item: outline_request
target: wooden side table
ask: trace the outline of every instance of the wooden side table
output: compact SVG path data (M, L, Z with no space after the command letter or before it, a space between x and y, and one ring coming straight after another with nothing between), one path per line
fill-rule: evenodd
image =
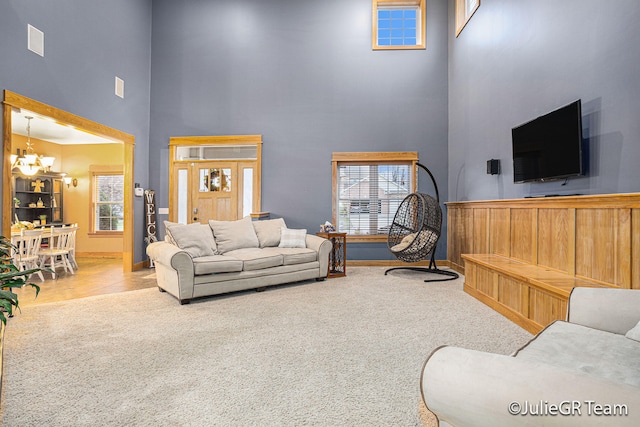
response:
M347 233L325 232L320 232L315 234L331 241L333 247L329 255L328 278L346 276L346 239Z

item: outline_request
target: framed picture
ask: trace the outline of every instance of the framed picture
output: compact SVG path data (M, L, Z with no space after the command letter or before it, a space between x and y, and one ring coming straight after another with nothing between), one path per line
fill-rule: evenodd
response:
M455 0L455 10L456 32L456 38L459 35L480 5L480 0Z

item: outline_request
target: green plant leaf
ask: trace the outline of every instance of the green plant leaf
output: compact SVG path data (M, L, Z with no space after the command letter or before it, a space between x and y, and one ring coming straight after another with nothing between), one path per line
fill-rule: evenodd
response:
M12 315L13 311L13 308L14 304L8 300L6 300L2 299L1 301L0 299L0 308L1 308L10 315Z

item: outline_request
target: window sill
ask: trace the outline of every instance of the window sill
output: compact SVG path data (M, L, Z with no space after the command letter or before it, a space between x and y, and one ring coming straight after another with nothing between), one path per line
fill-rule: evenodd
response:
M387 235L368 235L348 234L347 239L349 243L364 243L383 242L387 242Z
M86 235L90 238L122 238L123 236L123 232L121 231L118 231L114 232L91 232Z

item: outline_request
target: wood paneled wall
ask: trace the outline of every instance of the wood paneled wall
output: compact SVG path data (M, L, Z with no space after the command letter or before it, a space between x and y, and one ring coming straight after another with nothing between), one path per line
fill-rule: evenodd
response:
M578 278L613 287L640 289L640 262L633 262L633 256L640 257L640 193L620 194L503 200L462 202L447 203L448 215L448 260L453 268L464 273L462 254L495 254L565 273Z

